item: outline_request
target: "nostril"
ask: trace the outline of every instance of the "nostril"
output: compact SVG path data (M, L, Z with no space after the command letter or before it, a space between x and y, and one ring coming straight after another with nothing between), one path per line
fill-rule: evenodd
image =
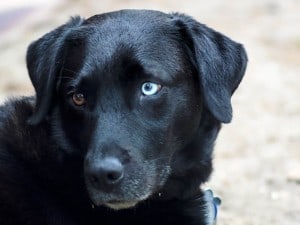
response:
M121 179L122 179L123 175L123 171L121 170L117 170L119 171L112 171L108 172L106 176L107 182L112 182L112 183L116 182Z

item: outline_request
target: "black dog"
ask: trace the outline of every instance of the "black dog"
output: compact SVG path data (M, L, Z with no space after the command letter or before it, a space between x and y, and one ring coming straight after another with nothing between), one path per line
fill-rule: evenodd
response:
M187 224L209 224L209 202L198 186L208 179L212 169L212 149L221 124L230 122L232 115L231 96L239 84L245 71L247 60L245 51L241 45L185 15L139 10L126 10L93 16L87 20L77 17L31 44L27 54L27 65L30 77L36 91L36 97L26 97L9 101L0 108L0 225L89 225L128 224L132 225Z

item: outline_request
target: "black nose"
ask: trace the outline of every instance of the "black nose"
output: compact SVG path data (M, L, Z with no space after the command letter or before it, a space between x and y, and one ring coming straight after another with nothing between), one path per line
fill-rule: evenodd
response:
M100 189L104 191L107 191L112 190L113 187L120 183L123 178L124 174L124 169L122 163L116 158L112 157L108 157L101 160L95 160L94 162L90 162L86 167L86 171L85 172L87 177L91 183L95 188Z

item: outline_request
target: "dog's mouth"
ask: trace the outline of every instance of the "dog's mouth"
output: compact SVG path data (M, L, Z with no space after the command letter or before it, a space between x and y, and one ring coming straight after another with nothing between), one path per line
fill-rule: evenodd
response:
M112 209L117 210L125 209L134 207L139 201L110 201L106 203L103 204L106 206Z
M107 199L106 201L98 202L94 201L94 204L99 206L102 205L112 209L117 210L125 209L134 207L139 203L145 200L149 197L150 193L139 197L140 198L125 199L111 198L114 200L109 200Z
M109 157L93 163L93 161L89 161L89 164L85 163L85 179L87 191L90 199L95 206L104 206L116 210L131 208L135 206L139 203L147 199L159 190L164 184L170 172L169 166L166 166L157 172L157 166L150 163L141 165L133 164L123 165L119 159L114 157Z

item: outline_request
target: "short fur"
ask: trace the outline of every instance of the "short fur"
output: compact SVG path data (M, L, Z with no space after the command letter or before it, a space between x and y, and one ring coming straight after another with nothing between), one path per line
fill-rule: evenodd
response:
M177 225L207 224L207 203L198 187L208 179L212 170L212 151L221 123L229 123L232 117L231 97L244 75L247 59L244 48L238 43L185 15L179 14L167 14L155 11L141 10L124 10L94 16L88 19L76 17L32 43L27 51L27 68L37 96L10 100L0 107L0 225L45 225L142 224L146 225L169 224ZM146 81L161 85L161 90L149 96L142 92L141 87ZM75 105L71 98L77 93L84 94L86 102L81 106Z

